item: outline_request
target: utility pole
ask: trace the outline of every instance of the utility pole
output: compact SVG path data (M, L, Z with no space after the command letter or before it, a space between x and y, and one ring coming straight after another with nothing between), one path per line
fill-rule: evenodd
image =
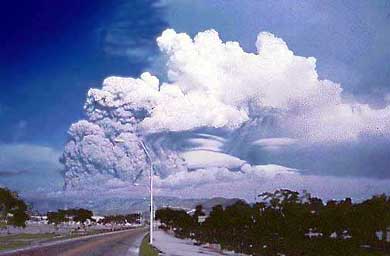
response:
M153 197L153 178L154 172L153 167L153 163L148 150L146 146L142 140L141 143L140 143L145 153L149 160L150 166L149 178L150 184L150 239L149 243L152 244L153 244L153 228L154 216Z
M150 244L154 243L153 242L153 226L154 216L153 197L153 174L154 176L153 164L152 159L146 146L143 141L142 139L140 143L146 155L149 160L150 166L149 174L150 188ZM115 142L119 143L123 143L126 142L122 139L115 139Z

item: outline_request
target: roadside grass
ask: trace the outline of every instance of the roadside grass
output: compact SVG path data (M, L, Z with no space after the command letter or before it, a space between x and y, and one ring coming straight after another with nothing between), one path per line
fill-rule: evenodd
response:
M149 243L149 235L146 235L143 240L141 244L139 252L139 256L158 256L159 254Z
M0 252L6 250L11 250L40 244L42 243L60 240L80 237L82 236L91 235L103 233L95 230L91 230L87 233L82 234L72 233L66 234L44 233L33 234L25 233L16 234L2 235L0 237Z
M26 246L29 246L41 241L52 240L50 239L55 239L56 235L54 234L49 233L37 234L30 234L22 233L24 234L20 234L10 235L0 236L0 251L4 250L8 250L15 249Z

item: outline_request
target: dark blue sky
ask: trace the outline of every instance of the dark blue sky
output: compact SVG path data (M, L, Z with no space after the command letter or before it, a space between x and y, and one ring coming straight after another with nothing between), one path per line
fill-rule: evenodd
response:
M156 36L167 26L162 19L163 15L158 8L152 7L153 1L59 1L40 0L36 1L8 1L2 4L0 19L0 90L0 143L30 143L53 146L59 148L63 146L69 125L82 116L82 108L88 88L99 86L104 78L110 75L120 75L124 76L137 75L148 63L147 57L154 55L156 48L154 41Z

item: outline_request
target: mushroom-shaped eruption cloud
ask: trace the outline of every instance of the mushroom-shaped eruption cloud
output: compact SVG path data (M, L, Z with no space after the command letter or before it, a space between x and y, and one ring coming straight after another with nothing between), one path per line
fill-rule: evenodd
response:
M69 138L61 160L65 167L66 188L80 188L97 185L97 181L114 183L118 180L134 184L144 181L146 176L145 172L150 164L140 142L144 140L150 149L155 162L160 184L172 184L173 177L178 177L182 180L194 165L206 174L209 167L191 164L191 155L200 160L199 153L207 151L206 157L212 156L211 150L217 151L219 165L211 167L213 174L207 177L225 177L230 182L239 176L244 177L248 172L252 178L254 172L260 172L265 169L251 166L247 159L233 158L222 144L232 140L231 135L240 140L239 134L251 133L256 141L261 140L262 129L271 129L267 135L287 141L304 141L308 143L337 143L341 141L354 140L363 135L388 137L390 129L390 107L374 110L367 105L343 100L341 85L327 80L320 80L316 71L316 58L296 56L283 40L267 32L259 33L256 43L257 53L246 53L237 42L223 42L216 31L208 30L197 35L193 39L186 34L167 29L157 40L158 47L167 57L167 72L168 82L160 82L158 78L146 72L137 78L110 77L104 80L102 88L89 90L84 109L86 118L72 125L69 130ZM213 149L178 149L170 136L201 128L224 129L226 137L220 140L218 146ZM274 120L271 127L262 127L269 119ZM230 167L233 160L237 163L232 171ZM193 179L199 176L192 173L189 178ZM225 166L223 154L228 160ZM219 169L223 175L216 175ZM203 182L213 182L208 178ZM187 141L188 136L181 136ZM165 139L173 143L166 143Z

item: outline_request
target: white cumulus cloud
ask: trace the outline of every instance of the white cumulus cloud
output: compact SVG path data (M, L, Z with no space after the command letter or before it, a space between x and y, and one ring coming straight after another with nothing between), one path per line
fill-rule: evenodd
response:
M375 110L366 105L355 102L347 102L343 99L341 86L328 80L320 80L316 71L316 60L312 57L303 57L295 55L283 40L267 32L260 33L256 41L257 53L246 53L237 42L222 42L216 31L210 30L200 33L193 39L183 33L178 33L168 28L157 40L158 45L168 58L168 83L160 83L159 79L149 73L143 73L138 79L114 77L107 78L103 83L103 89L90 89L86 106L87 112L91 120L101 120L108 112L122 123L138 124L134 129L141 129L147 132L154 132L163 130L180 131L201 127L223 127L236 128L253 116L277 112L284 119L288 129L292 135L318 141L346 140L355 138L362 134L388 133L390 108ZM142 118L137 119L133 113L138 111Z

